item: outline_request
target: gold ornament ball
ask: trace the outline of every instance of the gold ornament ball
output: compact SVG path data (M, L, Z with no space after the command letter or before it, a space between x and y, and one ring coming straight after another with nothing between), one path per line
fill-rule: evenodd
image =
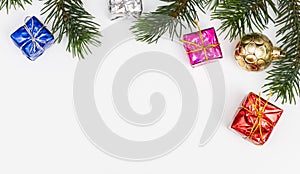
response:
M258 33L252 33L244 36L241 39L237 44L235 50L235 58L238 64L244 69L248 71L260 71L264 70L270 66L273 60L280 59L278 58L284 57L281 50L278 48L273 46L272 42L270 41L268 37L262 34Z

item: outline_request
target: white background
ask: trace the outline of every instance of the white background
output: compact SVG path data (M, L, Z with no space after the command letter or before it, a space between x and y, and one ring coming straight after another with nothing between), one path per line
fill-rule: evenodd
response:
M299 99L297 106L291 105L280 105L279 101L275 104L284 109L284 113L268 142L262 147L255 146L245 141L240 137L232 132L228 128L235 112L243 97L251 91L260 92L267 73L251 73L241 70L236 64L232 55L235 41L231 43L224 39L224 34L219 37L225 57L221 62L225 77L227 102L222 123L214 138L204 147L198 147L199 139L208 116L207 112L210 108L205 108L200 111L198 122L189 138L176 150L162 158L146 162L129 162L116 159L105 154L92 145L84 135L76 119L73 106L73 81L77 60L72 58L65 50L66 41L61 44L52 46L47 52L34 63L27 60L9 38L10 34L23 24L23 19L27 16L34 15L44 21L44 17L39 16L42 3L34 0L33 6L26 6L26 11L20 10L12 10L8 16L4 10L0 12L1 23L0 32L0 51L1 55L0 70L1 83L0 100L0 173L11 174L28 173L32 174L45 173L87 173L91 174L102 173L110 174L121 173L142 174L165 173L220 173L299 173L300 152L298 148L300 144L298 125L300 124ZM95 16L97 21L102 24L102 30L113 23L108 19L106 0L96 1L86 1L84 6ZM196 84L201 86L199 92L200 103L209 103L212 95L208 92L205 96L201 96L201 90L209 90L209 81L201 67L197 70L190 70L195 77ZM131 91L129 99L133 107L138 111L146 113L148 110L145 98L140 101L138 87L134 86ZM200 23L202 28L219 27L219 21L209 21L209 15L200 14ZM145 11L154 10L158 4L158 0L145 3ZM275 31L272 24L265 33L275 42ZM136 86L143 84L147 78L153 79L157 75L149 75L136 82ZM146 138L156 137L157 131L153 135L147 134ZM127 138L134 138L128 131ZM167 44L159 43L158 47L163 47ZM118 130L115 124L110 126ZM135 139L141 139L140 134ZM162 77L157 77L166 82ZM144 50L148 47L143 45ZM174 87L170 86L171 92ZM178 112L177 108L173 110Z

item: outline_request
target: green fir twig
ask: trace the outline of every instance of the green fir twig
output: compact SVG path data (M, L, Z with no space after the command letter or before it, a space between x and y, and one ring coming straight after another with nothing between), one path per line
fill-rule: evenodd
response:
M6 8L7 14L12 7L15 9L19 8L18 7L23 9L23 10L25 9L25 5L27 4L31 5L32 1L33 0L0 0L0 10L3 10L1 9Z
M262 31L267 28L269 21L275 22L270 14L269 7L275 14L277 11L275 4L272 0L214 0L210 0L209 4L213 4L214 11L211 16L213 20L221 20L221 25L219 29L220 33L227 33L225 38L229 38L232 42L237 36L241 37L248 32L254 32L255 30Z
M72 53L73 57L84 58L87 54L91 53L90 46L98 46L101 44L100 39L101 35L99 29L99 24L98 24L92 20L95 18L84 9L83 4L81 0L45 0L45 6L42 10L42 15L47 15L45 23L52 23L52 32L58 36L56 40L59 44L66 35L68 39L67 51Z
M204 5L204 0L160 0L170 4L158 7L156 11L146 14L138 19L131 28L131 30L136 37L136 40L145 42L150 43L158 42L158 41L165 33L169 33L169 36L172 40L175 36L179 38L182 34L183 29L187 27L191 28L194 24L194 20L198 20L197 8L204 13L205 3Z
M279 14L276 25L281 28L277 31L277 37L280 38L279 43L286 54L286 57L282 58L275 62L272 70L268 71L268 77L265 79L269 82L263 86L266 88L265 92L271 91L277 96L277 100L281 98L283 103L296 103L296 96L300 97L300 87L299 83L300 79L300 0L279 0Z

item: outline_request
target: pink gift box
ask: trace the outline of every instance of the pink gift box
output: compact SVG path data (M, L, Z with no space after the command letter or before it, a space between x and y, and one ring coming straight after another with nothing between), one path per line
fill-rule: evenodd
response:
M190 60L190 62L192 66L193 67L207 63L217 59L223 58L221 48L219 44L217 36L214 28L208 28L210 29L201 30L203 40L201 39L200 34L199 32L196 32L184 35L183 38L184 46Z

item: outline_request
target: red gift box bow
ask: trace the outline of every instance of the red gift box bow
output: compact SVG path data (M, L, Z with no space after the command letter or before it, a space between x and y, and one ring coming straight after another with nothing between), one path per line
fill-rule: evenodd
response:
M258 128L259 130L260 137L264 144L266 142L263 137L262 128L262 122L269 124L272 128L273 127L275 126L267 120L263 118L262 119L263 113L264 113L267 106L272 95L272 92L271 92L266 101L265 105L262 108L261 105L261 93L259 93L259 97L255 99L255 103L254 104L248 95L248 100L252 106L255 110L256 113L255 113L247 108L243 106L240 107L244 109L247 111L257 117L248 137L248 138L252 140L253 135L254 135Z
M201 41L201 45L197 44L196 43L185 40L180 40L181 42L196 46L197 47L199 48L185 53L188 53L186 54L193 53L198 51L202 51L203 49L205 56L207 62L209 59L207 53L207 49L209 48L213 48L219 46L219 44L212 44L205 46L204 45L203 35L202 34L201 29L197 20L194 21L198 29L199 36Z

